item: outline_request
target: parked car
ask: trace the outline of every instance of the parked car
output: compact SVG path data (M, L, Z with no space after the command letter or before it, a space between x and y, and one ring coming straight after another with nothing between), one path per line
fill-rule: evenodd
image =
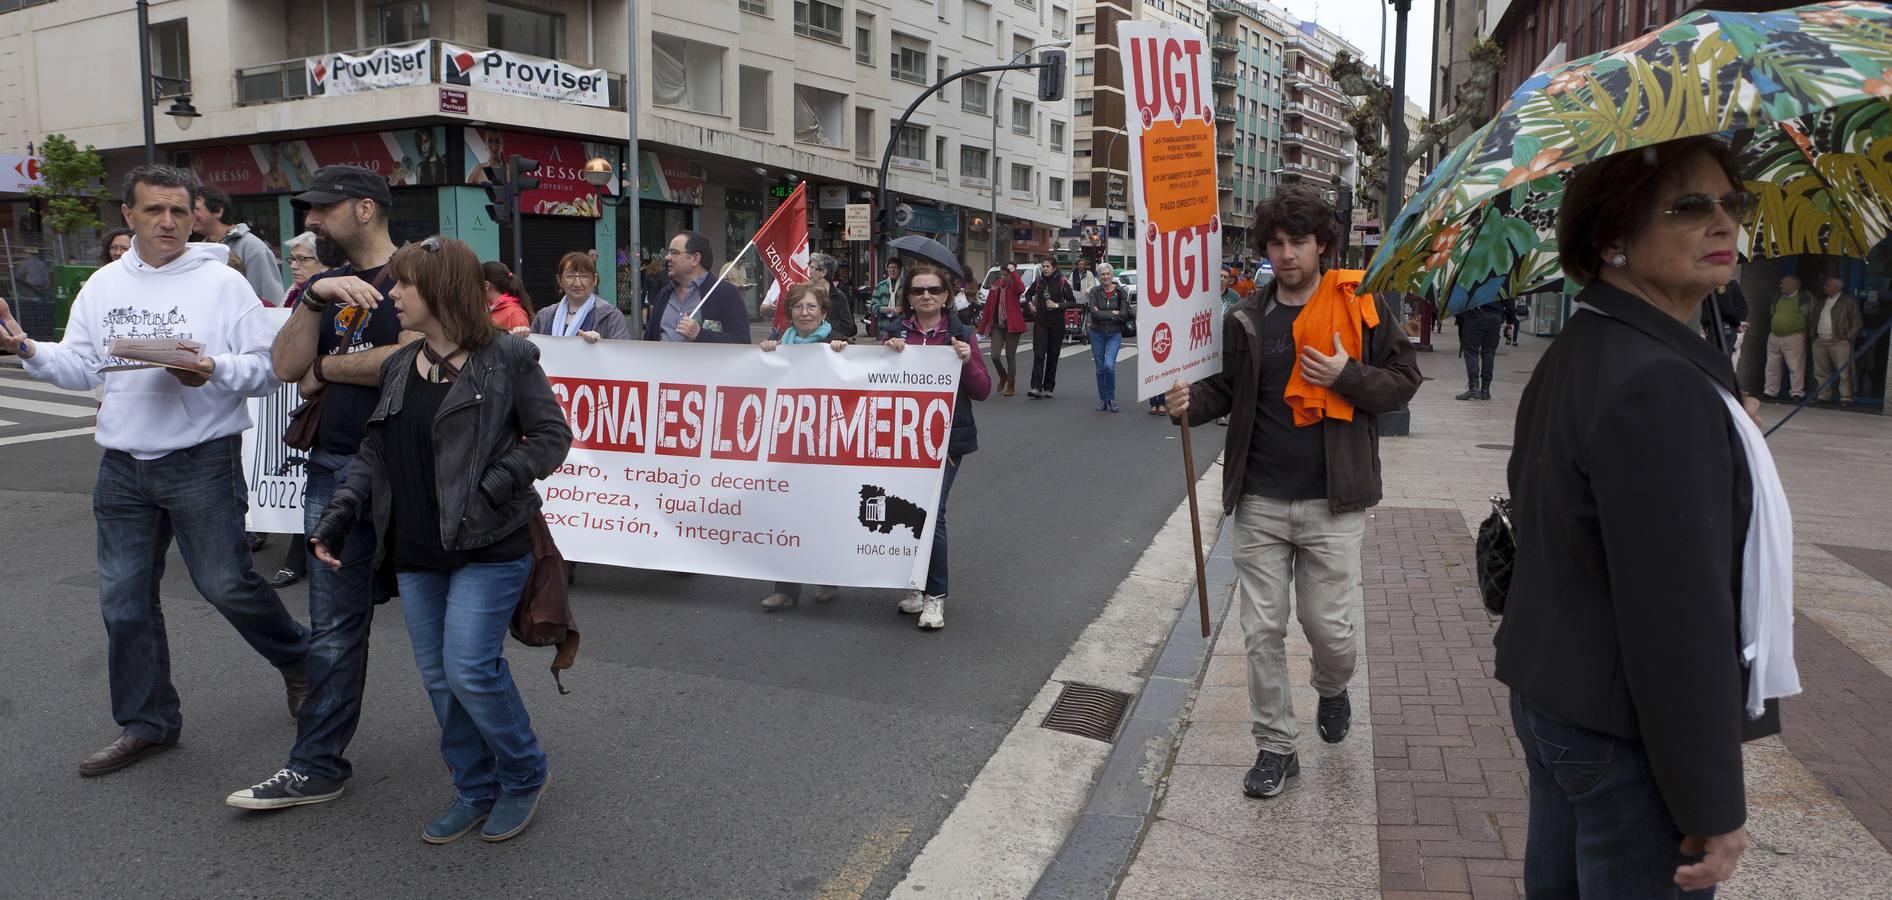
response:
M1017 267L1025 288L1029 289L1039 273L1038 263L1029 261L1022 261L1013 264ZM1000 267L994 266L989 268L981 282L978 295L981 306L988 301L988 292L996 281L1000 271Z

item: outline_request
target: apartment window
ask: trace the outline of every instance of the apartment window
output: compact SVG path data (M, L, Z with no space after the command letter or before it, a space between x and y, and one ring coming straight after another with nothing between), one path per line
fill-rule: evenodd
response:
M892 75L897 79L923 85L927 83L929 47L928 42L895 32L893 39L893 47L891 57Z
M431 36L429 4L423 0L403 0L403 2L392 2L379 4L375 10L375 20L379 26L380 41L387 44L412 42Z
M1032 169L1029 165L1012 164L1010 171L1010 188L1013 193L1029 195L1032 191L1033 183Z
M149 31L150 39L152 74L167 79L159 83L158 96L166 97L190 93L190 66L187 19L176 19L151 25Z
M1033 133L1033 109L1031 101L1020 99L1013 99L1011 106L1011 117L1012 129L1015 134L1029 135Z
M739 10L757 15L768 16L769 12L768 0L738 0Z
M1063 38L1067 36L1070 15L1068 9L1053 6L1051 29L1053 38Z
M795 139L799 142L834 147L844 147L842 135L847 99L845 94L797 84L794 93Z
M1076 34L1081 35L1095 34L1095 25L1094 21L1079 21L1076 26Z
M1030 61L1029 54L1034 44L1033 38L1025 35L1014 34L1013 40L1014 56Z
M855 148L857 157L868 159L876 158L873 142L874 128L874 113L872 109L857 106L855 113Z
M657 33L652 35L652 54L651 67L654 104L718 115L723 115L724 73L724 48L671 35Z
M802 35L838 44L843 43L843 11L841 6L817 0L796 0L794 11L794 27L796 33Z
M874 65L875 58L874 48L875 16L865 13L857 13L855 33L855 56L857 63L870 66Z
M978 179L983 180L987 178L987 173L989 154L988 149L977 147L962 146L960 152L960 175L962 179Z
M487 43L497 49L555 59L561 57L562 16L525 7L489 1L486 5Z
M1026 9L1035 11L1038 7L1037 0L1013 0L1018 6Z
M923 164L927 157L927 128L919 126L908 125L900 128L893 138L894 147L892 156L898 160L914 161Z
M1092 115L1094 104L1094 98L1083 97L1073 99L1073 109L1074 115L1085 116Z
M948 142L946 137L935 137L934 152L935 171L942 174L947 171Z
M963 27L963 33L969 38L985 42L991 42L992 12L990 4L981 0L966 0Z
M1047 195L1049 202L1055 205L1062 205L1064 201L1064 195L1065 183L1064 179L1053 177L1048 180Z
M739 126L744 129L764 131L771 131L770 106L770 72L766 69L744 66L739 68Z
M1052 121L1049 126L1049 135L1050 149L1054 151L1062 151L1064 148L1066 132L1066 126L1064 122Z
M942 54L936 57L936 66L935 70L936 76L934 84L945 82L949 66L949 60ZM946 102L948 91L943 88L934 93L935 98L941 102Z
M1077 58L1075 68L1075 74L1081 76L1088 76L1094 74L1094 58L1088 56Z
M989 114L989 100L990 82L988 78L981 76L970 76L961 80L962 109L967 112L983 116Z
M1072 194L1073 198L1080 198L1089 197L1091 192L1091 183L1089 179L1077 179L1072 184Z

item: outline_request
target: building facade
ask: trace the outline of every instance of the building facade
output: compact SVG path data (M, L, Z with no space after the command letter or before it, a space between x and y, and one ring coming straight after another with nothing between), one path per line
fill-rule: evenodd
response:
M533 292L553 293L551 263L569 250L597 249L601 264L618 264L599 291L614 297L640 252L657 252L677 229L692 228L712 238L719 260L732 258L797 182L808 184L812 244L840 256L858 283L871 276L867 243L842 240L847 203L870 202L883 149L894 149L887 183L902 208L902 232L929 234L959 253L973 268L1014 249L1047 248L1070 223L1071 102L1039 103L1034 72L959 80L925 102L895 135L898 115L935 81L962 68L1021 60L1021 51L1070 36L1073 10L1063 0L645 0L634 30L624 0L157 0L150 5L153 73L162 76L155 135L159 159L189 166L236 198L240 213L266 238L281 241L301 227L287 200L316 165L353 161L387 173L394 186L397 241L443 231L469 241L485 260L510 256L511 230L485 215L484 166L516 155L537 159L542 186L524 197L523 272ZM100 149L113 179L144 158L137 51L140 39L130 5L109 0L64 0L0 15L0 151L17 152L47 133L61 133ZM594 189L579 176L586 159L603 156L624 177L627 36L635 32L640 157L628 167L637 177ZM163 113L173 94L187 94L200 115L185 130ZM753 305L763 267L750 261L730 277L749 285ZM627 235L630 193L641 207L641 234Z

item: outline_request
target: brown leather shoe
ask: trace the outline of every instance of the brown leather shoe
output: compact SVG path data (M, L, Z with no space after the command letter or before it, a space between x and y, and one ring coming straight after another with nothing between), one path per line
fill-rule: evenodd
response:
M148 754L168 749L175 744L145 741L124 733L112 743L88 756L79 764L79 774L87 777L98 776L118 770L138 761Z
M292 719L299 719L307 697L309 686L306 670L299 666L292 669L281 670L285 685L287 705Z
M1016 378L1008 377L1004 381L1003 395L1009 397L1015 395Z

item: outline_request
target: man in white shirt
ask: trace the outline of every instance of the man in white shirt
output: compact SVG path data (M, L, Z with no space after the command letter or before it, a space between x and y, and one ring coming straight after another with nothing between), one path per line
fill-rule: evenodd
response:
M1833 400L1833 387L1826 383L1836 371L1840 372L1838 383L1839 405L1843 408L1852 406L1854 391L1850 370L1841 371L1852 355L1853 345L1863 327L1863 319L1859 305L1855 298L1843 291L1844 283L1839 277L1827 277L1824 281L1815 322L1809 323L1813 332L1812 353L1815 383L1822 388L1817 400L1827 404Z
M240 435L251 426L245 399L272 393L278 385L268 353L273 329L247 280L228 265L228 246L188 242L197 183L190 173L170 166L146 165L133 169L125 181L123 215L135 232L131 252L93 275L74 301L64 339L57 345L28 340L0 305L0 346L19 355L29 375L70 390L104 389L95 438L104 449L94 494L101 606L108 639L108 673L112 710L122 735L80 763L80 775L104 775L175 744L181 730L179 699L171 678L159 593L166 554L174 536L193 582L199 591L283 677L293 717L306 692L307 631L290 616L275 591L254 571L244 531L247 493L240 464ZM126 363L107 351L120 338L189 340L203 344L201 361L189 370L152 368L106 373L101 369Z

